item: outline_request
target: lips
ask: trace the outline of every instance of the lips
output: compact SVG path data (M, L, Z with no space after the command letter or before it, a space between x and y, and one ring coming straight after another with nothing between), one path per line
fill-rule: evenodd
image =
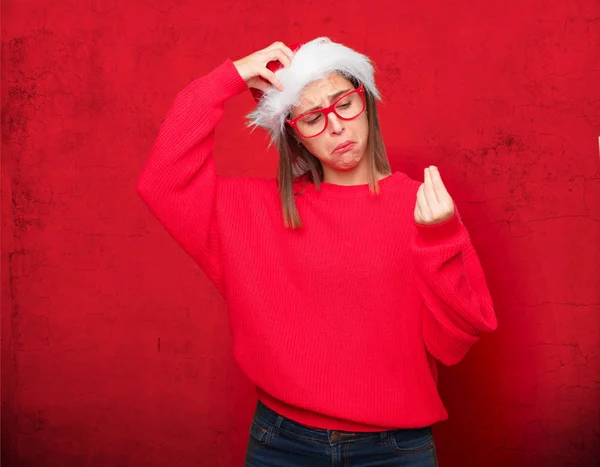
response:
M355 143L352 141L345 141L339 145L334 149L333 154L340 154L349 150L353 147L354 147Z

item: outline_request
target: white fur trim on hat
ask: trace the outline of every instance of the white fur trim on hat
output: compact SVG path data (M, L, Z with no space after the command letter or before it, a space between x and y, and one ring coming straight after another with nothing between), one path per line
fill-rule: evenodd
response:
M302 90L311 83L324 78L332 72L339 72L356 78L377 99L381 99L374 81L374 69L369 58L344 45L332 41L326 37L320 37L304 44L297 50L289 67L278 69L275 73L285 90L281 91L272 86L262 96L255 110L248 115L249 122L247 126L265 128L270 134L273 142L277 141L284 132L285 120L288 113L293 106L299 105L299 100Z

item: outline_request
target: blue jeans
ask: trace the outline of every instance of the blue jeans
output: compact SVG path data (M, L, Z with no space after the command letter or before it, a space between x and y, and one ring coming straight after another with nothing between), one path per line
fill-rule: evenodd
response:
M255 413L250 430L250 435L246 453L245 467L411 467L434 467L438 465L431 427L412 429L402 429L379 432L365 432L353 433L349 432L310 428L282 416L267 407L259 401Z

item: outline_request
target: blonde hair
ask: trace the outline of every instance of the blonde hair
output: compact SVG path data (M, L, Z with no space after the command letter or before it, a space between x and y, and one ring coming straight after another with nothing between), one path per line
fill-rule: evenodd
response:
M306 178L305 183L313 183L318 191L323 178L323 170L321 162L303 146L297 145L292 128L286 125L285 133L275 142L279 155L278 183L284 223L287 228L296 229L302 227L302 221L296 206L295 197L298 193L294 193L294 183L301 175ZM368 136L366 150L366 155L368 162L368 182L371 194L376 194L380 193L377 174L390 175L391 170L380 129L375 98L369 90L365 88L365 96L368 125ZM351 81L355 88L359 86L358 80L341 72L340 74Z

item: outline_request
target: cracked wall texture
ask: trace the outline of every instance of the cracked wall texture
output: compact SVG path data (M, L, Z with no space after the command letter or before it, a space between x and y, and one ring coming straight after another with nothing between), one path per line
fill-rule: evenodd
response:
M194 78L211 70L227 57L238 59L279 39L291 43L325 35L358 49L373 58L384 101L380 107L383 133L393 167L419 179L426 164L437 164L470 232L485 269L499 319L499 331L485 337L457 367L440 369L440 386L451 420L434 427L441 466L593 466L599 462L600 168L598 146L600 131L600 6L597 0L560 1L444 2L349 1L334 5L312 0L293 2L92 1L28 1L2 1L2 453L5 466L240 466L254 401L251 386L232 361L225 306L210 283L156 222L135 194L134 183L175 94ZM274 176L277 160L263 133L246 131L243 118L253 105L249 92L230 101L216 141L217 168L222 175Z

